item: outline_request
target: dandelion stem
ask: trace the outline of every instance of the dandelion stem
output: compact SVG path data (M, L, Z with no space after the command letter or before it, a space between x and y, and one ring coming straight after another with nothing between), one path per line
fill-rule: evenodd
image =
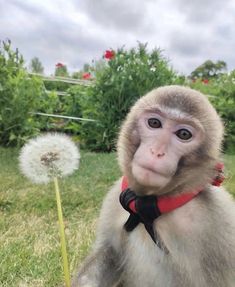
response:
M66 242L65 237L64 226L62 210L61 204L60 193L59 188L58 181L57 177L54 177L54 182L56 194L57 205L59 224L60 233L61 247L62 252L63 264L64 274L66 287L70 287L71 286L70 279L69 269L67 252L66 247Z

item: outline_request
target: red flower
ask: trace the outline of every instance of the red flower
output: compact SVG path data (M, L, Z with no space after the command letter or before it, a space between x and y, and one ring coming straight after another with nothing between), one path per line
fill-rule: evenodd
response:
M60 68L64 66L65 65L61 63L57 63L56 66L56 68Z
M82 75L82 79L86 80L91 79L91 74L89 73L85 73Z
M208 84L209 82L209 80L208 79L204 79L201 81L205 84Z
M112 50L106 50L105 55L104 53L104 58L108 59L109 60L115 57L115 52Z

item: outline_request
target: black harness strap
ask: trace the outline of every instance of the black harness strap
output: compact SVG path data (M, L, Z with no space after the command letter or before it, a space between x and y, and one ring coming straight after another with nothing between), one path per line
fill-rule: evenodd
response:
M122 206L126 210L130 213L130 215L124 226L125 230L128 232L132 231L139 223L143 223L147 232L148 232L154 242L162 249L160 241L157 240L156 232L154 232L153 225L154 220L158 218L161 214L158 208L157 203L157 196L138 196L128 188L122 192L119 199ZM130 209L130 203L134 200L135 208L136 212Z

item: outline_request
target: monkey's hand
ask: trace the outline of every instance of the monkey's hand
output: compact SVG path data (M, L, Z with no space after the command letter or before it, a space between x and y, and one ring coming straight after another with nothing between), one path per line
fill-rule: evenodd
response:
M72 287L110 287L119 286L120 279L121 275L121 270L118 263L119 262L118 257L112 247L104 246L101 250L101 248L97 251L93 252L85 261L83 265L79 271L77 276L73 279L72 283Z

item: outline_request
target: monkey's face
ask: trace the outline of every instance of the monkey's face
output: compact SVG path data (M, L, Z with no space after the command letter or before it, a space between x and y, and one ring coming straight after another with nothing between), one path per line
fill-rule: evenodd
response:
M119 163L124 175L127 176L130 187L136 192L142 194L160 194L177 192L181 190L190 190L209 183L215 174L214 167L220 155L220 149L223 136L223 125L218 115L206 96L198 92L188 88L176 86L165 86L152 91L138 100L129 113L123 125L119 136L118 145L118 155Z
M159 108L153 110L144 112L139 118L136 125L136 128L133 132L133 138L136 142L138 138L139 144L134 154L131 166L133 176L137 180L139 184L146 186L163 188L171 181L177 170L180 159L199 147L203 138L203 128L197 121L190 116L174 109L169 109Z

